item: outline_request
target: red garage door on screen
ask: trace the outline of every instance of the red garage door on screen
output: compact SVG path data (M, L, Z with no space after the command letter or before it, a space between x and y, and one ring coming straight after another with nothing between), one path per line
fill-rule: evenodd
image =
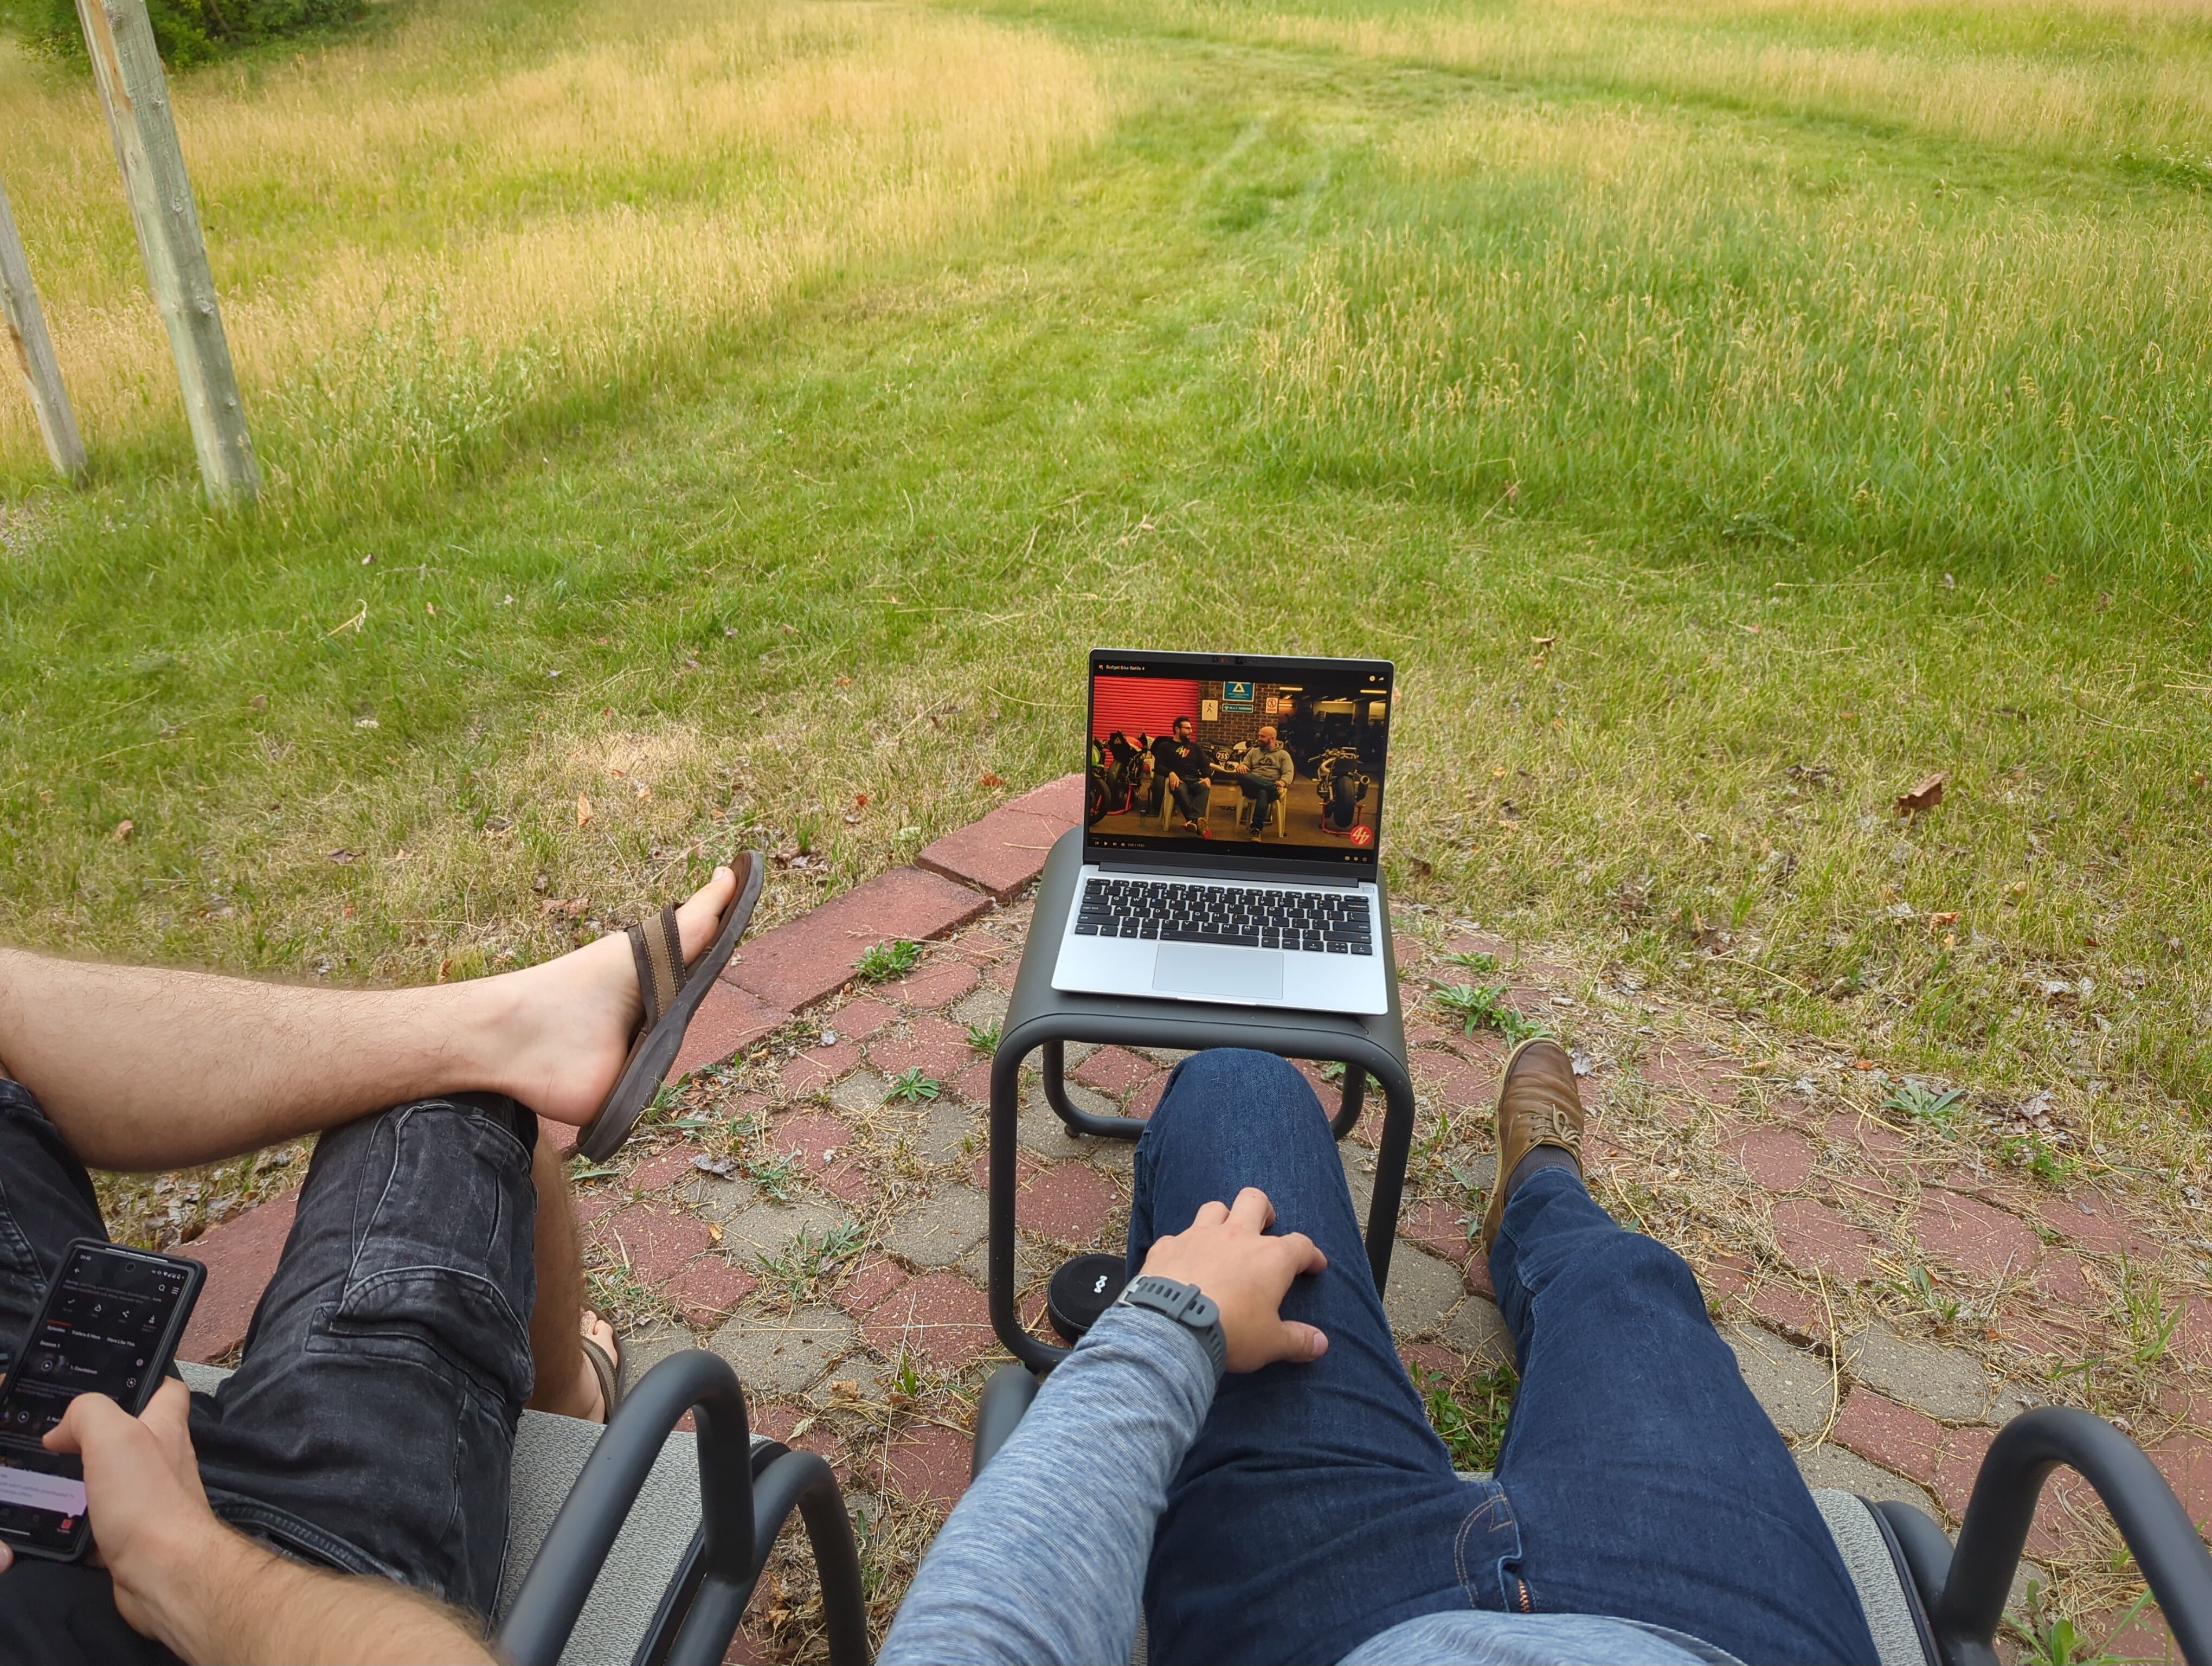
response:
M1091 739L1103 740L1116 730L1133 738L1140 733L1156 736L1170 733L1175 719L1185 716L1198 719L1200 684L1198 679L1100 676L1094 678Z

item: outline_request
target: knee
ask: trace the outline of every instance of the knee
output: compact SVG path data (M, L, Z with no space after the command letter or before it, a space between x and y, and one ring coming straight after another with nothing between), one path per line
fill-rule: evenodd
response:
M1309 1128L1327 1131L1328 1120L1310 1083L1294 1066L1274 1054L1241 1049L1212 1049L1195 1055L1180 1063L1155 1115L1155 1122L1167 1117L1176 1134L1203 1128L1231 1129L1246 1139L1259 1132L1288 1136Z
M1678 1253L1650 1236L1635 1231L1617 1231L1594 1237L1589 1244L1590 1253L1576 1257L1565 1273L1583 1286L1637 1305L1679 1307L1704 1319L1707 1316L1702 1291L1692 1269Z

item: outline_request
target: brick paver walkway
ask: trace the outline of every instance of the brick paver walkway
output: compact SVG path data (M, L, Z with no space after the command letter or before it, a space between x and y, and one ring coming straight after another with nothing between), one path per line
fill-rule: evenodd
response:
M1954 1529L1982 1450L2009 1415L2045 1401L2089 1405L2144 1444L2198 1520L2212 1515L2212 1327L2200 1226L2114 1176L2049 1187L2000 1162L2002 1106L1918 1121L1891 1105L1899 1085L1868 1061L1821 1052L1649 998L1627 977L1539 958L1438 914L1406 908L1394 922L1421 1106L1388 1305L1408 1361L1457 1383L1510 1359L1468 1229L1492 1176L1489 1112L1503 1037L1460 1027L1435 993L1458 982L1506 983L1505 1004L1560 1033L1584 1073L1593 1187L1618 1217L1662 1238L1691 1261L1748 1380L1815 1483L1913 1500ZM866 1523L887 1613L936 1523L964 1487L973 1394L1000 1361L983 1299L985 1054L1005 1006L1029 915L1022 894L1078 810L1077 779L1032 792L897 869L746 945L692 1030L676 1102L576 1192L596 1297L622 1319L635 1371L673 1350L702 1344L731 1358L753 1398L757 1426L830 1456ZM1031 1085L1020 1121L1023 1310L1042 1330L1042 1281L1066 1253L1119 1247L1127 1217L1130 1148L1068 1136ZM2110 1524L2084 1488L2047 1496L2029 1551L2095 1639L2126 1600ZM234 1351L289 1219L283 1200L212 1231L193 1246L212 1272L187 1353L210 1359ZM1149 1113L1174 1055L1069 1046L1073 1096L1092 1110ZM860 955L894 937L927 945L917 966L888 982L856 982ZM1344 1152L1364 1211L1380 1097ZM763 1613L792 1620L806 1579L789 1560ZM2139 1623L2121 1651L2157 1657L2167 1643L2154 1620ZM2039 1103L2013 1114L2047 1134L2051 1113Z

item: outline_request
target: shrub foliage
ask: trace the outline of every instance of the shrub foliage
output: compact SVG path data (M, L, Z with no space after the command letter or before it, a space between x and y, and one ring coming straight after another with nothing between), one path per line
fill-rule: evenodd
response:
M268 40L356 21L366 11L366 0L147 0L150 21L163 61L174 68L200 63ZM87 57L73 0L0 0L0 24L12 27L34 47L57 57L83 62Z

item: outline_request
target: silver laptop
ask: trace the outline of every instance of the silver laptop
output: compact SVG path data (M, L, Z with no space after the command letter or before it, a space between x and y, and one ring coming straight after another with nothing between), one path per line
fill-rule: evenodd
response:
M1052 982L1060 991L1379 1014L1388 1008L1377 873L1395 667L1387 661L1095 650L1089 658L1089 757L1082 868Z

